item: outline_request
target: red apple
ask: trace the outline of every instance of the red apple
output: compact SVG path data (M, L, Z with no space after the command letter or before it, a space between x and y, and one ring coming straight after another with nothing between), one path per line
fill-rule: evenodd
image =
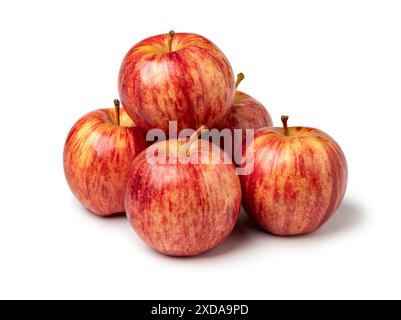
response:
M227 128L232 130L236 129L240 129L244 130L249 129L259 129L265 127L271 127L273 124L272 119L268 112L262 104L254 98L245 93L237 90L234 99L232 107L230 111L224 119L217 124L217 128L221 130ZM244 76L241 72L237 77L236 88L244 78ZM245 131L243 133L245 136Z
M122 103L133 120L142 128L147 131L154 128L159 128L168 133L169 121L178 121L178 131L188 128L195 129L203 125L212 127L217 123L227 114L231 107L235 91L234 76L229 62L225 56L212 42L201 36L195 34L181 33L172 33L160 35L146 39L132 47L125 57L122 63L119 76L119 90Z
M237 90L234 99L232 107L227 116L216 125L218 130L230 129L232 133L232 137L234 138L234 129L242 129L242 138L245 138L247 129L252 129L256 130L265 127L269 127L273 126L272 118L264 106L254 98L245 93ZM242 142L239 138L233 141L232 151L234 151L233 158L235 162L240 162L240 159L235 159L234 155L237 153L239 158L241 157ZM236 88L237 88L244 78L244 74L241 73L237 75ZM221 148L225 145L222 139L220 143Z
M259 226L274 234L284 236L305 234L314 231L329 219L340 205L345 193L347 181L347 166L345 156L336 142L327 134L317 129L302 127L287 127L288 117L282 116L284 128L270 128L262 129L256 133L253 141L243 153L250 168L254 168L253 172L248 175L241 176L241 182L243 193L243 204L248 214L253 217Z
M135 159L127 187L125 207L128 218L133 227L142 239L152 248L166 255L175 256L194 256L205 252L215 247L229 236L235 225L238 217L241 204L241 195L240 182L233 165L229 164L223 164L223 157L220 148L205 140L196 139L199 130L189 139L172 139L154 144ZM182 148L187 150L188 163L179 162ZM167 161L149 161L148 155L153 153L161 158L165 157ZM207 148L201 148L201 140Z
M115 109L102 109L91 112L81 118L72 128L67 137L64 150L64 168L67 181L72 191L82 204L95 214L102 216L107 216L115 213L124 212L124 201L127 176L134 158L147 147L146 137L143 131L135 125L124 110L119 108L119 101L115 100Z

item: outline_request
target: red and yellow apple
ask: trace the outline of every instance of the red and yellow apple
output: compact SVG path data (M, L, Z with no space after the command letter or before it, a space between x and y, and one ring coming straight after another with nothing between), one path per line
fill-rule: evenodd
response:
M234 99L232 107L229 113L217 124L217 128L221 130L227 128L232 130L237 129L243 129L243 137L245 137L245 129L252 129L256 130L265 127L271 127L273 124L271 116L262 104L254 98L245 93L237 90ZM244 74L241 73L237 75L236 88L237 88L244 78Z
M260 227L273 234L285 236L305 234L314 231L329 219L340 205L345 193L347 181L347 166L345 157L339 145L327 134L317 129L302 127L287 127L288 117L283 116L282 120L284 124L284 128L265 128L256 132L254 139L244 151L243 155L247 163L254 170L248 175L241 176L244 208Z
M119 75L119 90L122 103L128 113L138 126L147 131L154 128L162 129L168 135L169 121L177 121L179 131L189 128L196 129L202 125L212 127L217 123L229 112L234 98L235 86L233 72L229 62L223 53L210 41L199 35L187 33L171 33L150 37L137 44L129 50L122 63Z
M75 123L67 137L64 149L64 168L66 178L71 190L82 204L96 215L107 216L117 213L124 212L124 199L128 173L135 157L148 146L144 132L134 124L124 109L120 109L118 100L115 100L115 109L101 109L88 113Z
M234 99L232 107L230 111L215 127L220 130L230 129L232 134L232 152L227 151L228 155L229 153L236 164L240 162L242 147L242 140L234 137L234 129L242 129L242 139L245 139L247 129L251 129L256 130L265 127L269 127L273 126L272 118L264 106L259 101L245 93L237 90ZM239 84L243 81L245 77L243 73L237 74L236 88L238 88ZM220 147L224 147L223 137L220 141ZM234 158L237 153L239 159Z
M133 227L142 239L152 248L166 255L175 256L195 256L214 248L229 236L237 221L241 204L241 193L240 182L233 165L229 164L223 164L223 157L220 148L206 140L202 140L206 148L201 147L201 139L197 139L198 130L190 139L172 139L154 144L135 159L127 187L125 207L128 218ZM179 160L182 148L186 149L186 162ZM157 161L149 161L148 154L157 154Z

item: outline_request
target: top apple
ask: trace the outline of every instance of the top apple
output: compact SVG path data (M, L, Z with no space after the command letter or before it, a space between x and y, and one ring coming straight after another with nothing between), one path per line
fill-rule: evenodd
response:
M203 125L212 127L220 121L230 110L235 92L235 84L234 75L230 63L223 53L210 41L200 35L185 33L171 33L151 37L142 41L131 48L123 60L119 75L119 91L122 103L127 112L137 125L147 131L154 128L159 128L168 133L169 121L177 121L178 131L189 128L195 129Z

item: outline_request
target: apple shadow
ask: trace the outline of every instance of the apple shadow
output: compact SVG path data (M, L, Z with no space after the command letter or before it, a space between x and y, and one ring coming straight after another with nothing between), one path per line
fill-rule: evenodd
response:
M95 214L89 210L88 210L90 214L101 219L107 220L122 219L126 219L127 217L125 212L121 212L115 213L109 216L100 216Z
M239 249L251 246L253 242L258 241L256 242L264 241L268 242L267 238L271 238L270 240L280 241L281 240L286 241L291 239L293 241L335 236L345 232L348 232L358 227L364 223L363 209L356 202L349 200L344 200L334 215L320 228L313 233L298 236L284 237L276 236L265 231L258 226L246 213L242 208L241 213L237 224L229 238L217 247L209 252L194 258L211 258L218 257L239 251Z
M319 237L337 234L349 231L363 224L365 220L362 207L357 203L353 201L349 200L344 200L340 206L331 218L319 229L313 233L306 236L311 237Z
M242 207L238 221L231 234L225 241L209 252L193 257L172 257L166 256L164 258L178 260L209 259L218 258L230 254L238 254L243 249L249 248L256 242L260 243L264 241L262 245L274 243L268 239L277 241L300 240L311 240L317 238L322 238L336 236L342 233L349 232L363 224L365 220L362 207L356 202L347 198L340 206L335 214L320 228L316 231L312 233L304 235L289 237L283 237L275 236L261 229L247 214ZM75 207L86 213L88 218L96 219L98 221L121 221L126 220L126 215L124 212L115 214L107 217L98 216L83 206L74 199L73 202ZM160 254L150 248L148 250L156 255L160 257Z

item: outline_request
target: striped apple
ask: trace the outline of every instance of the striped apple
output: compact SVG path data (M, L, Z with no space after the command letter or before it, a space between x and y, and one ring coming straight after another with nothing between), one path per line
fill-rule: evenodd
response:
M265 127L271 127L273 124L271 116L263 105L259 101L245 93L237 90L234 99L232 107L230 111L224 119L218 123L217 128L221 130L227 128L232 129L240 129L244 130L249 129L259 129ZM244 74L242 73L237 75L236 88L244 80ZM243 133L245 136L245 131Z
M115 100L115 109L101 109L88 113L75 123L67 137L64 149L64 167L66 179L73 193L84 206L94 213L101 216L107 216L117 213L124 212L124 199L128 173L135 157L148 146L144 132L134 124L124 109L120 109L118 100Z
M193 256L201 254L215 247L228 237L236 223L241 205L241 191L240 182L233 165L224 163L222 154L217 146L205 140L206 148L201 147L200 139L194 141L193 137L197 137L199 129L188 142L187 138L182 140L172 139L152 145L135 159L127 187L125 208L129 220L138 234L150 247L163 254L173 256ZM183 163L180 159L179 152L182 148L187 149L187 162ZM167 161L149 161L148 154L157 153L158 157Z
M285 236L305 234L314 231L329 219L340 205L345 193L347 181L347 166L345 156L336 142L327 134L317 129L302 127L287 127L288 117L282 116L284 128L266 128L255 133L254 141L248 146L250 153L253 149L253 162L254 169L252 173L241 177L241 182L243 193L243 203L246 211L256 221L259 226L267 231L277 235ZM251 157L244 152L248 162L252 161Z
M230 111L215 127L220 130L229 129L233 132L234 129L242 129L242 138L245 138L247 129L251 129L256 130L265 127L269 127L273 126L272 118L266 109L259 101L245 93L237 90L234 99L232 107ZM237 139L233 141L233 159L236 163L240 163L242 145L242 141ZM237 75L236 88L238 88L239 84L243 81L245 77L243 73ZM219 146L223 147L224 143L222 139ZM235 159L235 154L237 154L239 159Z
M154 128L163 129L167 135L169 121L178 121L178 131L188 128L196 129L202 125L212 127L228 113L231 107L235 91L235 86L233 72L229 62L223 53L210 41L200 35L185 33L171 33L156 36L146 39L132 47L123 60L119 75L119 90L122 103L133 120L142 128L147 131Z

